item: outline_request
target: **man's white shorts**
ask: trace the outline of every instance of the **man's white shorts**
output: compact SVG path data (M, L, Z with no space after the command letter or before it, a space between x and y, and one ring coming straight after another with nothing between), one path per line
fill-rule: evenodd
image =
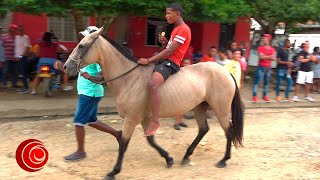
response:
M296 83L301 84L303 84L307 83L311 84L313 83L313 79L314 75L313 71L307 72L302 71L298 71L297 79Z

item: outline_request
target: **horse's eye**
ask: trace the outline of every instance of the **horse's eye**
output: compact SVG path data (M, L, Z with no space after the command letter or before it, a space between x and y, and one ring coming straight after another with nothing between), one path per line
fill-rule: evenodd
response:
M79 47L81 50L84 46L83 45L79 45Z

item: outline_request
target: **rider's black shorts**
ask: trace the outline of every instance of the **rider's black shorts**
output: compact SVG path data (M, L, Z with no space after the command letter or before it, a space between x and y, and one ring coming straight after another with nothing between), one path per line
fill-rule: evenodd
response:
M165 81L169 78L169 76L179 71L180 69L181 68L172 61L167 59L164 60L162 60L158 62L157 63L154 70L155 72L159 72L163 77Z

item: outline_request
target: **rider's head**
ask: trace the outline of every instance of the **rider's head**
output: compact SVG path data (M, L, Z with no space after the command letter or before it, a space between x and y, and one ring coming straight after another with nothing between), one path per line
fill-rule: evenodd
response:
M173 4L169 4L166 9L166 16L165 16L168 23L171 24L175 24L181 17L182 19L183 13L183 7L178 3L171 3Z

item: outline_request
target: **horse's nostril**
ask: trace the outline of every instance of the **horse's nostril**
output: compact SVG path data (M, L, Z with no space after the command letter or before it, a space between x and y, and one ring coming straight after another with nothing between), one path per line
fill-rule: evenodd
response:
M63 68L66 69L67 68L64 64Z

